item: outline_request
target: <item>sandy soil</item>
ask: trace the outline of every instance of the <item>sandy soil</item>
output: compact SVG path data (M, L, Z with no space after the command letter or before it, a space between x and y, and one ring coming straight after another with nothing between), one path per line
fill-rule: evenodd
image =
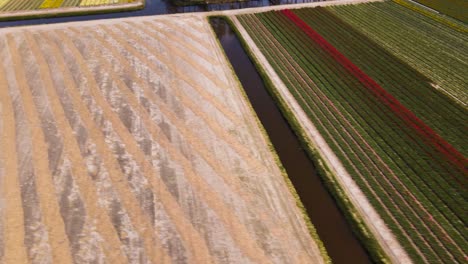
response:
M244 98L205 18L199 15L177 15L126 19L2 29L0 35L0 148L5 151L0 152L0 263L286 263L323 263L318 248L310 236L302 216L267 145L253 114Z
M411 263L410 258L381 218L349 174L321 135L294 98L280 78L235 16L231 18L253 52L256 57L261 63L269 76L274 83L277 90L300 122L304 131L307 133L309 140L316 148L327 163L328 167L332 169L345 192L360 213L367 225L375 235L384 249L391 259L393 263ZM342 1L349 3L360 3L366 1Z

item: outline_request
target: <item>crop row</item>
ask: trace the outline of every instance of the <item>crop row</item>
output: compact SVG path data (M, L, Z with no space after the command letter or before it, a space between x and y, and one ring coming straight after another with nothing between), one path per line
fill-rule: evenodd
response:
M447 18L429 10L405 0L392 0L396 3L414 11L430 18L438 22L449 26L461 32L468 32L467 28L463 24L462 22L456 20L450 19Z
M457 180L459 181L463 181L463 179L454 179L456 180L454 182L452 178L448 178L448 180L444 185L440 186L450 193L450 188L447 189L450 185L451 184L455 183L454 187L460 187L460 183L461 182L457 183ZM338 22L336 21L331 21L334 22L330 24L330 21L326 21L321 17L314 14L314 16L310 16L324 22L325 25L333 25L333 28L337 28ZM392 95L388 94L386 91L381 89L381 87L380 86L381 93L384 95L382 99L387 102L388 98L392 98ZM388 61L383 61L379 64L387 66L385 68L389 67L388 66ZM440 178L440 174L436 174L435 173L434 178ZM361 56L365 57L369 55L364 52ZM397 100L393 100L395 105L399 104ZM460 188L455 188L454 191L459 191L460 193ZM457 151L453 149L451 153L456 153ZM454 207L454 210L460 210L460 208ZM374 64L373 67L379 67L379 65ZM462 155L459 159L459 160L463 160L463 156ZM346 31L351 31L351 29L347 28ZM379 86L374 82L373 85L375 86ZM351 43L351 41L344 41L347 43ZM382 79L382 76L376 76L381 79ZM461 211L459 215L464 215ZM336 36L338 37L342 36L337 34ZM358 43L358 41L354 41L354 43ZM390 108L394 107L390 104ZM405 112L409 112L406 108ZM427 131L425 132L430 131L430 127ZM397 80L393 82L396 82L401 80ZM385 75L385 72L381 73ZM407 117L403 117L404 120ZM422 128L418 128L419 131ZM422 174L425 171L421 171ZM356 49L359 51L359 48ZM417 118L413 116L413 118ZM428 177L426 177L427 181ZM409 157L405 158L408 159ZM386 70L389 71L389 69ZM372 80L369 81L372 82ZM380 97L380 95L377 96ZM424 124L421 125L424 126ZM366 47L369 48L371 47Z
M409 126L413 127L416 132L422 136L427 143L432 145L440 152L452 163L457 166L463 171L465 163L465 159L462 155L408 109L389 93L340 52L336 48L310 27L300 18L295 14L289 10L284 10L282 13L296 23L304 32L324 49L350 73L359 79L362 84L383 103L391 108L391 110L399 116ZM448 109L449 113L457 115L463 113L463 109L452 109ZM443 115L436 121L443 122L448 115ZM413 87L402 87L401 91L396 92L403 92L409 88L418 91ZM460 133L455 135L455 139L464 135L464 131L460 131ZM308 11L317 11L323 13L327 12L317 8ZM448 123L448 129L454 125L460 125L459 121L454 124ZM313 19L312 22L318 21L321 19ZM437 104L444 108L445 104ZM428 114L435 113L430 110ZM429 85L429 91L433 90ZM425 91L420 93L422 97ZM431 94L428 96L432 97L435 95ZM387 66L387 60L384 65ZM427 104L422 105L427 107ZM347 43L351 42L343 41Z
M468 139L465 132L466 110L449 98L432 87L429 79L402 61L396 58L384 49L325 9L320 8L303 11L297 11L298 16L309 24L320 34L342 53L367 74L381 85L401 103L418 117L432 128L452 145L462 150ZM433 111L436 105L438 111Z
M438 0L415 0L415 1L420 3L435 10L464 22L468 22L468 15L466 11L467 4L465 0L452 0L448 1Z
M357 141L359 137L354 128L348 125L346 121L348 117L343 116L339 109L340 105L332 103L322 92L318 89L313 89L315 83L308 79L301 67L295 63L295 59L301 64L301 57L297 57L294 53L289 54L284 51L268 51L275 47L279 50L282 45L273 45L270 43L262 47L263 51L271 61L276 70L288 86L293 94L330 145L333 148L349 171L356 175L361 175L361 171L371 174L375 168L366 155L359 155L360 145ZM382 201L387 197L378 198L375 192L373 188L368 187L363 190L370 192L371 197L377 197L371 200L377 208L381 209L385 212L388 212L388 207L383 205ZM404 233L406 229L415 228L409 223L403 227L395 221L391 214L385 213L384 216L389 216L388 221L395 223L395 226ZM281 69L283 65L288 65L283 61L278 60L277 57L287 57L295 57L289 61L291 66L285 69ZM370 184L361 177L355 179L366 187ZM257 38L258 32L253 36L260 43L262 38ZM321 85L322 79L313 80L319 85ZM290 78L291 73L296 73L297 75ZM244 23L247 28L249 22ZM250 29L250 33L256 32ZM403 225L407 223L404 220ZM242 20L247 19L242 17Z
M441 91L449 95L462 105L466 106L468 99L468 81L465 76L468 69L468 37L465 33L468 29L467 25L457 24L464 30L456 30L429 17L421 14L391 1L376 3L369 3L352 6L335 6L326 8L345 22L384 48L392 54L426 76L430 76L432 83L440 87Z
M449 203L463 206L464 199L450 199L452 195L439 185L447 184L432 177L426 185L425 179L415 176L416 172L428 173L433 170L431 158L423 151L417 151L412 145L419 137L411 137L412 128L397 115L391 113L392 106L376 103L376 96L382 102L388 102L387 98L374 94L363 88L362 82L370 84L372 80L364 80L365 76L354 76L324 48L324 43L311 42L305 34L278 13L266 13L255 16L242 16L240 19L272 64L275 69L325 138L389 225L415 259L424 261L428 259L460 260L460 244L466 243L463 238L463 224L453 210L445 208L444 201L448 199ZM258 37L258 24L260 20L269 31ZM438 200L444 210L435 210L431 204ZM448 237L451 243L442 242L441 237ZM439 186L440 192L433 189L434 186ZM406 137L399 136L406 131ZM273 40L268 34L276 36ZM412 177L407 176L409 170ZM255 29L250 26L256 24ZM269 43L264 39L270 39Z
M13 11L34 10L52 8L68 7L87 6L107 5L129 3L135 0L0 0L0 11Z

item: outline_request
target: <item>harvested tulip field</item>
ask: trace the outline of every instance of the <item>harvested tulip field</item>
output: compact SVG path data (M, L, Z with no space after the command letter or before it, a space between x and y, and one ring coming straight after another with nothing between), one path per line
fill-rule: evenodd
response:
M0 263L323 263L323 257L292 194L266 139L205 18L201 16L184 16L154 17L4 29L0 33Z
M433 13L429 14L404 1L387 1L354 5L343 5L239 15L235 18L238 26L245 30L284 84L286 90L279 93L286 102L297 105L302 110L294 112L300 122L313 124L375 209L414 263L466 263L468 246L466 224L468 220L466 213L468 193L466 189L468 181L468 132L467 88L468 56L468 29L464 23ZM388 246L387 254L392 254L392 246ZM284 94L292 95L290 101Z

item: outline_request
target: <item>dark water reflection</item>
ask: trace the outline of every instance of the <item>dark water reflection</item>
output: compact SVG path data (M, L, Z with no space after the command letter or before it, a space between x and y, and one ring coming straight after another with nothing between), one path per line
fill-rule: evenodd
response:
M221 19L212 19L211 24L215 31L252 105L269 136L282 162L306 209L309 216L334 263L351 264L371 263L369 257L361 244L352 232L351 228L332 197L327 191L317 174L315 166L302 148L298 139L290 127L272 98L267 91L253 64L243 49L238 39L225 21Z
M252 0L243 2L239 2L219 4L211 4L187 6L176 6L171 3L171 0L146 0L146 5L144 9L136 11L94 15L79 16L75 16L55 18L36 19L17 21L0 22L0 27L6 27L26 25L43 24L57 23L75 21L83 21L99 19L104 19L125 17L144 16L181 13L214 11L219 10L225 10L249 8L275 5L304 3L325 1L323 0Z

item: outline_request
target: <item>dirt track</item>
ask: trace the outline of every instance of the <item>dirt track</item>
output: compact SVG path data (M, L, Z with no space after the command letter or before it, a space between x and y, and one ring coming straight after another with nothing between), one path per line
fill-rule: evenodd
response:
M316 245L310 236L300 213L269 150L255 119L241 93L205 19L194 14L175 17L142 18L42 26L0 30L0 202L0 263L7 263L222 263L321 263L322 259Z

